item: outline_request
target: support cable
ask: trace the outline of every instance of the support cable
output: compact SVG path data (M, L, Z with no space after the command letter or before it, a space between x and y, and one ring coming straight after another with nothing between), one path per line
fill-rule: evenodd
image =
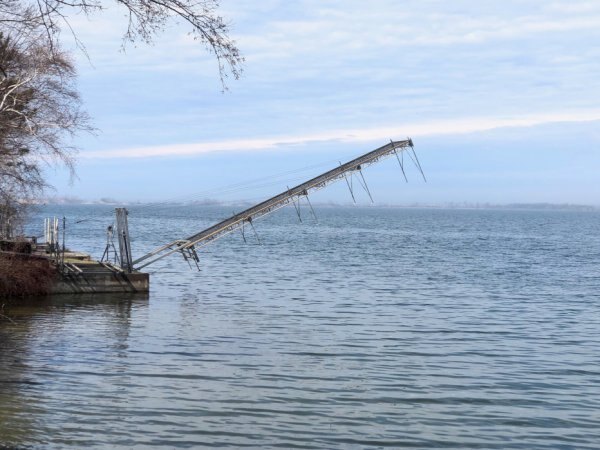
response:
M257 240L260 246L262 243L257 232L256 231L255 226L254 228L253 222L251 217L248 217L247 221L249 222L251 226Z
M353 191L352 186L348 179L348 178L344 172L344 178L345 180L352 197L354 204L356 204L356 200ZM352 173L350 173L350 177L352 177ZM340 163L340 167L342 165L341 161Z
M310 208L312 214L316 222L318 223L318 219L311 203L307 192L306 191L304 195L307 201Z
M408 180L404 169L403 158L403 154L402 150L399 155L397 150L393 142L394 141L390 141L394 147L394 154L395 154L399 164L406 183L408 183Z
M296 202L292 196L290 196L290 199L293 204L294 208L295 209L300 223L302 223L302 221L300 211L300 206L299 201L297 206ZM287 185L288 193L290 190L289 185L288 187Z
M359 165L358 170L358 171L362 179L362 183L361 184L367 193L372 203L374 203L374 201L372 197L369 189L361 169ZM360 183L360 178L359 181Z

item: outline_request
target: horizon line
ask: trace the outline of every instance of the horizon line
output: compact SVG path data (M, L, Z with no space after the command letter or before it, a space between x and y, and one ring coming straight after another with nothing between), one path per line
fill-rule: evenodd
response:
M360 202L356 203L350 202L323 201L321 202L313 202L313 206L324 207L368 207L429 208L467 209L474 208L482 209L489 208L546 208L551 209L572 208L600 210L600 205L565 202L510 202L496 203L484 201L458 201L436 202L414 202L400 203L378 202ZM120 201L113 199L109 201L79 199L81 198L54 198L40 203L32 203L33 206L114 206L118 205L127 206L154 207L167 206L232 206L236 205L245 206L254 202L242 199L229 201L214 200L198 201L142 201L138 200Z

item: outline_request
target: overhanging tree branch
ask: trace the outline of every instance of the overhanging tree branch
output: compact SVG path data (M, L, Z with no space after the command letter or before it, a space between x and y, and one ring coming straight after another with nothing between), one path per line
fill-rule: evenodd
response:
M218 13L219 0L80 0L76 1L54 0L4 0L7 4L0 8L0 24L13 27L43 29L47 46L52 49L57 45L62 29L66 27L72 34L78 47L87 55L84 44L79 39L76 31L69 22L68 15L82 13L89 16L109 8L111 3L123 7L128 13L128 22L123 34L124 41L151 43L167 26L169 22L180 19L190 27L190 33L205 46L208 51L216 58L219 76L223 89L227 89L226 79L230 76L237 80L242 74L244 60L234 40L229 37L229 26Z

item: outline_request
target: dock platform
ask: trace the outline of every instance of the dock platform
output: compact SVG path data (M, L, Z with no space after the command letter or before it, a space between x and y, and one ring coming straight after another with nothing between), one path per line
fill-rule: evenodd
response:
M134 292L149 292L149 273L135 272L127 273L114 266L96 261L87 261L65 262L65 267L69 268L60 272L60 276L54 284L51 291L52 294L93 293Z
M66 251L63 260L59 262L53 261L57 268L57 278L51 289L51 294L93 293L141 292L149 292L149 273L136 271L128 272L115 265L94 260L87 253ZM52 259L43 246L39 246L33 253L37 257Z

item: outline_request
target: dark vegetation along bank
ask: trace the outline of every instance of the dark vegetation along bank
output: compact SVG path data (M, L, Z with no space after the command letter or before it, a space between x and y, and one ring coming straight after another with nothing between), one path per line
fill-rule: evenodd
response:
M12 300L23 297L45 295L49 293L57 275L55 267L51 265L50 260L30 254L31 250L30 244L26 242L20 243L9 243L5 241L0 241L0 299L5 300Z

